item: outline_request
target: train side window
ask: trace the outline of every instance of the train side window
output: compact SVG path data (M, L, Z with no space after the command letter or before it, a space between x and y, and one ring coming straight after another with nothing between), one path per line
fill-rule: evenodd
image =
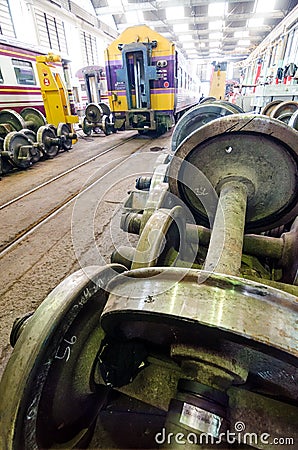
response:
M1 67L0 70L0 84L3 84L4 82L4 80L2 74Z
M34 73L32 64L30 61L26 61L17 59L12 59L12 64L13 64L16 77L17 81L18 84L27 85L36 85L36 81Z

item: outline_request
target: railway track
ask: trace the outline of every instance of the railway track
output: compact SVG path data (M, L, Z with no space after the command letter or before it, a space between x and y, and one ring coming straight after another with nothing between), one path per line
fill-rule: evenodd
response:
M0 259L13 249L45 223L52 219L85 192L101 180L125 161L130 158L132 154L139 152L146 147L151 140L138 142L133 136L123 142L118 143L86 160L38 185L1 205L0 206L0 211L7 216L2 218L2 223L9 223L10 235L7 240L4 229L2 235L0 231ZM131 146L128 156L119 156L112 160L106 162L101 171L101 175L85 185L83 191L81 188L85 175L81 171L99 158L117 149L125 148L126 144L131 142L136 144ZM60 200L51 205L50 198L47 198L48 189L63 179L63 185L67 186L67 180L70 179L69 183L73 182L73 173L78 181L67 196L66 191ZM46 197L49 203L43 206L39 212L33 217L28 216L26 206L23 201L33 203L38 195L39 203ZM20 208L21 214L14 212ZM14 219L17 214L17 221ZM11 218L14 223L11 223ZM13 233L10 232L13 228Z

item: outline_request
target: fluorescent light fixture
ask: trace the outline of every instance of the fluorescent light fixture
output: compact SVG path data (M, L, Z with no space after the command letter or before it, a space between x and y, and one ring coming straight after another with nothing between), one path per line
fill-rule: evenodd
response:
M219 31L223 29L225 24L225 21L221 20L217 20L219 21L213 21L209 22L209 29L211 30L215 30Z
M241 47L242 46L249 46L250 44L250 40L239 40L237 44L238 45Z
M209 17L214 16L222 16L226 14L227 8L227 3L225 2L219 2L217 3L210 3L208 6L208 15Z
M184 42L188 41L192 41L193 39L192 35L183 35L179 36L179 41Z
M244 38L249 36L249 31L237 31L235 32L234 33L234 37L237 38Z
M179 18L184 18L184 6L173 6L175 7L170 7L166 8L166 18L167 20L171 20Z
M174 32L182 32L189 31L189 25L186 23L182 24L174 24L173 27Z
M193 42L185 42L184 44L183 42L183 46L186 50L186 48L195 48L195 43Z
M126 20L128 24L132 24L133 25L144 22L143 11L138 11L134 10L136 11L127 11L125 14Z
M209 38L210 40L215 39L219 40L223 38L223 33L221 32L215 32L213 33L209 33Z
M247 21L247 25L249 28L253 28L257 27L262 26L264 22L264 18L252 18Z
M262 0L257 0L256 3L255 13L264 13L273 11L275 8L275 0L266 1Z
M210 48L216 48L220 47L221 43L218 41L216 42L210 42L209 45Z
M205 42L199 42L199 47L201 48L205 48L206 46Z

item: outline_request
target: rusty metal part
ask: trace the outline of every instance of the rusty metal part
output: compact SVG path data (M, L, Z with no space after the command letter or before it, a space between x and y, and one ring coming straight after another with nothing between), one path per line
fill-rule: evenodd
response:
M230 105L218 103L216 101L204 104L200 104L190 109L180 118L175 127L172 135L171 144L171 149L174 153L183 140L193 132L201 127L217 118L236 113L237 111Z
M293 114L298 108L298 102L296 101L285 101L278 104L271 110L270 117L279 119L279 117L286 113L289 114Z
M271 113L274 108L281 103L282 103L282 100L275 100L271 102L270 102L264 106L262 110L261 109L261 114L264 115L271 116Z
M107 298L104 288L113 277L126 269L118 264L104 267L89 267L72 274L54 289L29 319L18 337L11 357L6 367L0 386L1 403L0 408L1 421L0 428L0 449L12 450L19 448L26 450L41 448L76 448L92 427L97 414L107 394L106 387L92 384L92 374L93 366L103 333L99 325L100 315Z
M202 178L189 173L190 164L194 167L193 171L205 175L214 188L218 188L222 180L228 177L243 177L249 181L246 223L246 232L264 231L291 221L298 213L298 187L296 182L298 174L297 132L281 122L262 116L239 114L229 116L217 119L201 128L185 139L176 152L170 164L168 175L169 187L171 192L182 199L194 214L198 223L207 226L208 222L207 214L202 202L209 199L212 193L210 189L202 185ZM215 214L215 206L212 213Z

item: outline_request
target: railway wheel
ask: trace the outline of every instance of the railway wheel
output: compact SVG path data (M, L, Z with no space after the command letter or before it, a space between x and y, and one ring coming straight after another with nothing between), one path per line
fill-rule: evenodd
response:
M229 177L231 181L244 180L248 189L246 228L247 232L261 232L288 223L298 215L298 187L296 181L298 174L297 132L285 124L269 117L245 114L235 114L230 116L221 118L198 129L182 142L178 148L170 164L168 176L170 191L182 199L195 216L197 223L209 226L209 223L203 201L211 197L211 192L208 186L203 186L203 182L197 174L202 173L211 183L215 190L219 192L224 178ZM278 191L275 183L278 178Z
M25 121L26 125L26 128L28 128L32 130L36 133L40 127L46 125L47 123L45 116L38 110L36 108L28 107L22 110L20 114Z
M29 141L32 146L31 151L30 149L31 158L31 162L34 163L38 162L40 160L41 154L39 149L37 145L33 145L37 142L36 134L33 130L27 129L23 129L22 132L23 133L25 134Z
M86 136L90 136L92 132L93 126L92 127L92 123L89 122L86 116L85 116L83 120L82 128L84 133Z
M5 370L0 386L1 403L0 408L1 422L0 447L9 450L17 449L30 450L35 449L78 448L87 437L92 428L99 410L105 401L108 391L105 386L95 384L93 380L93 366L103 335L99 324L100 316L108 295L104 288L114 276L124 271L124 267L116 265L101 267L94 266L75 272L58 285L48 296L22 327L10 359Z
M56 156L59 150L59 145L60 139L56 137L56 136L52 128L46 125L45 125L41 127L40 127L37 133L37 141L40 146L41 150L46 157L48 158L52 158Z
M101 122L102 118L102 117L104 114L102 107L99 105L103 105L108 108L107 105L100 103L102 104L98 105L94 103L89 103L86 108L85 113L85 115L88 121L92 123L97 123Z
M70 150L72 147L72 139L70 136L71 131L69 127L66 123L59 123L57 129L57 136L61 138L61 147L66 151Z
M283 102L280 102L282 103L276 105L271 112L270 117L279 119L279 118L285 114L287 114L292 115L298 108L298 102L296 101L287 101Z
M188 110L181 118L177 123L174 129L171 142L171 149L173 152L178 148L182 141L194 131L213 120L224 116L233 114L237 112L233 105L229 105L218 103L213 101L208 103L200 104Z
M0 111L0 123L3 124L7 124L11 127L11 131L19 131L22 129L26 128L26 124L22 116L15 111L13 110L8 109Z
M288 125L290 126L296 130L298 130L298 110L296 110L291 116L290 121L289 119Z
M261 109L261 114L264 115L271 116L271 114L274 108L281 103L282 103L282 100L275 100L271 102L264 106L262 110Z
M27 137L24 133L14 131L7 134L4 140L3 148L4 152L7 152L8 158L12 162L14 166L20 169L27 169L31 164L31 155L30 151L32 147L31 141Z

